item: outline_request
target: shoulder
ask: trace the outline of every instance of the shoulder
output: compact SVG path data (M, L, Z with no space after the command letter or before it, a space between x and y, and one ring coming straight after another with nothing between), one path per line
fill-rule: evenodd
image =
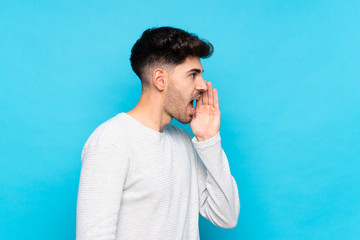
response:
M126 139L126 137L129 127L128 128L129 122L124 113L119 113L101 124L93 131L85 143L84 148L96 145L117 145L121 142Z

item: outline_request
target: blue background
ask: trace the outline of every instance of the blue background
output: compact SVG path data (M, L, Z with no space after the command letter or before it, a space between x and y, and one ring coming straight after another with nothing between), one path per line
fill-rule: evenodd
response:
M146 28L167 25L183 28L211 41L215 47L214 56L203 61L205 79L212 82L219 92L222 121L221 132L223 147L228 157L232 173L238 184L241 206L238 224L235 229L221 229L200 217L200 239L360 239L360 23L360 1L350 1L187 1L15 1L1 0L0 5L0 133L0 239L75 239L77 191L81 165L80 154L85 141L98 125L120 112L126 112L135 106L140 95L141 86L129 63L130 49ZM188 126L174 123L188 130Z

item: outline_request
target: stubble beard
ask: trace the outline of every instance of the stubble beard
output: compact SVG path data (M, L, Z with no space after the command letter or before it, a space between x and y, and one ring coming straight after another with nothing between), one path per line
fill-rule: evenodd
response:
M164 109L169 115L177 120L182 123L185 124L190 122L192 118L188 111L188 107L189 101L187 101L175 87L171 84L169 84L165 97Z

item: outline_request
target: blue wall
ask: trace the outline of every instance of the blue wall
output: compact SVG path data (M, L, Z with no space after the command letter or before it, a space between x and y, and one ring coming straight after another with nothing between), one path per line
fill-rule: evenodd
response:
M0 5L0 197L0 239L74 239L77 193L80 170L80 154L86 139L98 125L120 112L127 111L134 107L140 95L140 82L131 70L129 62L130 48L147 27L169 25L182 28L210 40L215 45L215 53L210 59L204 60L205 78L218 88L222 113L221 135L233 175L237 181L241 203L240 217L236 229L219 229L204 219L200 219L200 239L300 239L360 239L360 58L360 1L229 1L221 3L217 1L123 1L21 1L1 0Z

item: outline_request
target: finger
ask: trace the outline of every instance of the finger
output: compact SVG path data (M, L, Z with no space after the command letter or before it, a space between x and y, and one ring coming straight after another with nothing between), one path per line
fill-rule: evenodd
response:
M212 83L210 82L208 82L208 102L210 106L213 106L214 102L213 96L213 92Z
M204 105L207 105L208 103L208 90L204 92L203 93L203 101Z
M203 94L200 94L200 96L198 100L196 100L196 108L200 106L202 106L203 102Z
M217 109L219 109L219 104L218 93L217 89L213 89L214 101L214 107Z

